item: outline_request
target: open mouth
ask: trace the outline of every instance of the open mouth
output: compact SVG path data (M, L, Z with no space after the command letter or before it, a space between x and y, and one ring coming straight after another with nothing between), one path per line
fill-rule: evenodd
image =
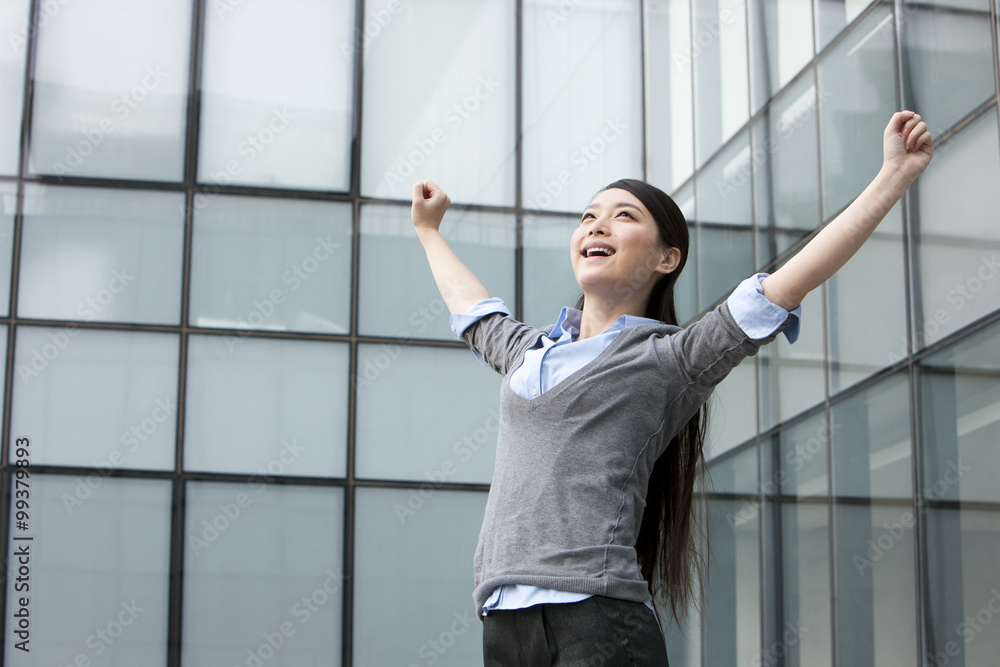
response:
M586 258L605 257L609 257L616 253L614 249L608 246L600 245L587 246L582 251L582 255Z

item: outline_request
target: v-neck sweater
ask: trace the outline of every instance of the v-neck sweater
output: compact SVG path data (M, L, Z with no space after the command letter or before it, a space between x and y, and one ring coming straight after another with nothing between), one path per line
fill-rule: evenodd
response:
M475 558L475 600L479 613L495 587L514 583L647 603L652 601L646 581L642 578L634 546L642 518L649 474L670 441L704 403L713 389L736 365L774 339L781 329L760 340L747 337L724 303L686 328L662 324L641 324L623 329L597 357L548 391L530 400L517 395L510 387L510 375L521 363L524 353L552 330L530 327L501 312L486 316L464 331L463 338L484 361L502 375L500 423L494 472Z

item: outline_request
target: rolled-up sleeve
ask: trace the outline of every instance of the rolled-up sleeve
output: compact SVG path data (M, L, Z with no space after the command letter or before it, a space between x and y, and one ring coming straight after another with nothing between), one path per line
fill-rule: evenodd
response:
M759 273L741 282L727 300L727 306L735 321L749 338L756 340L767 338L792 317L782 332L790 343L794 343L799 335L801 305L790 312L773 303L764 296L761 281L770 274Z
M500 298L492 297L480 301L472 305L466 312L461 314L453 313L450 317L450 323L451 329L456 337L463 340L463 335L466 329L487 315L494 313L501 313L507 315L511 314L504 302Z

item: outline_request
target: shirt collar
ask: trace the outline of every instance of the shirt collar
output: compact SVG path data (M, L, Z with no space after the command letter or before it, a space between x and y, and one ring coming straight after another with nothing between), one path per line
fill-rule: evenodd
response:
M558 340L567 335L574 341L579 335L582 317L582 311L568 307L563 307L557 320L549 336L553 340ZM661 324L659 320L633 315L621 315L604 333L615 331L620 331L626 328L642 324Z

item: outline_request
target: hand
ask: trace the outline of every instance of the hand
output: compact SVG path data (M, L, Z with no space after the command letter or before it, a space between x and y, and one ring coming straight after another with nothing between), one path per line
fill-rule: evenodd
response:
M411 211L411 215L415 228L419 231L423 229L438 230L445 212L450 204L450 199L442 189L430 180L414 183Z
M894 114L884 132L884 159L883 168L895 171L912 183L928 166L934 151L932 138L927 126L920 116L912 111L902 111Z

